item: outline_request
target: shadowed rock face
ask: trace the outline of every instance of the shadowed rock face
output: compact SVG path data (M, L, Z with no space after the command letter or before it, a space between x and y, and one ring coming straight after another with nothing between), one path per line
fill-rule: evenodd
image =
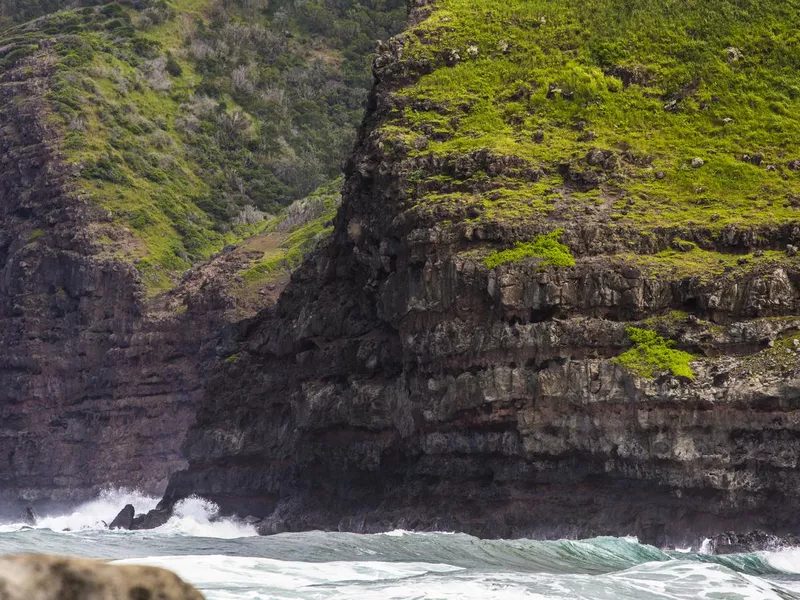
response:
M491 270L467 251L486 241L509 244L530 234L511 223L450 225L408 216L410 176L424 167L430 175L453 169L444 161L423 163L384 143L379 129L403 104L393 93L427 68L399 60L402 37L384 46L375 63L376 83L359 145L351 160L334 239L297 270L275 309L264 312L241 339L241 357L213 380L183 449L190 467L172 478L163 504L196 493L218 502L226 512L263 517L262 532L320 528L365 532L396 528L458 530L486 536L550 537L635 534L653 543L681 542L728 530L788 533L800 526L795 506L800 485L800 353L782 345L800 326L800 271L795 267L764 266L727 277L651 276L617 253L653 254L670 246L675 230L646 235L585 219L563 224L563 240L577 256L572 269L543 268L533 260L510 263ZM699 356L693 380L663 374L652 380L635 375L611 360L631 346L625 328L632 324L654 328ZM729 231L712 239L702 228L687 233L721 252L746 251L764 243L780 248L800 237L796 224L755 231ZM525 176L516 161L481 154L467 160L457 168ZM412 22L424 17L427 3L412 6ZM666 318L676 308L686 313Z
M8 600L105 600L112 598L135 600L155 599L172 600L203 600L202 594L170 572L159 568L140 566L116 566L97 561L42 555L0 557L0 599Z
M54 73L45 48L19 66L4 72L0 94L0 325L0 405L3 426L0 432L0 502L16 513L11 503L73 503L91 498L104 486L125 486L156 494L163 492L169 475L186 464L178 449L202 394L208 365L217 359L231 304L224 293L228 272L211 264L218 280L199 289L195 281L203 278L203 268L189 274L179 288L156 303L147 299L135 266L113 257L97 239L96 226L112 217L77 195L73 183L76 174L62 162L44 98Z

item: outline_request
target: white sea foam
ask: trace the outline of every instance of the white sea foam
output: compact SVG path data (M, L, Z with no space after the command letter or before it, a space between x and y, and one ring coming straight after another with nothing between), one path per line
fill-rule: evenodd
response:
M155 508L159 502L158 498L149 496L137 491L124 489L105 489L97 499L82 504L66 514L41 516L35 525L35 529L48 529L56 532L105 530L123 507L128 504L133 505L137 514L145 513ZM167 535L175 535L229 539L256 536L258 531L252 526L235 519L218 518L219 507L212 502L198 497L191 497L177 503L174 509L174 514L165 525L150 531L156 534ZM0 534L28 528L27 524L20 522L0 524ZM129 536L130 532L118 530L113 533Z
M401 529L398 529L386 532L385 532L379 535L383 535L391 537L402 537L411 533L409 531Z
M774 552L768 552L763 555L766 562L772 567L785 573L796 574L800 574L800 548L787 548L787 549Z
M251 600L306 597L313 598L342 597L336 589L355 589L360 584L391 583L432 573L437 574L452 573L463 569L446 564L374 562L336 562L314 563L274 560L274 559L211 555L207 556L165 556L120 560L117 564L135 564L155 566L171 570L203 591L209 600ZM367 588L357 595L367 598L372 597Z
M712 555L713 551L712 540L709 538L705 538L701 544L698 553L702 555Z
M360 599L365 600L398 600L421 599L454 600L685 600L727 598L741 600L784 600L792 595L786 590L760 578L736 573L720 565L696 562L678 561L648 563L616 573L603 575L531 573L502 571L492 572L460 568L452 565L417 562L333 562L315 563L223 556L170 556L123 560L119 563L144 564L170 569L199 588L209 600L282 600L301 598L320 600Z
M44 515L36 523L36 528L49 529L56 531L77 531L91 529L104 529L116 516L125 505L132 504L138 514L146 512L156 507L159 499L134 490L122 489L110 489L102 491L98 498L83 504L74 509L71 513L60 515Z
M178 502L174 508L174 514L166 524L154 531L168 534L229 539L249 537L258 535L255 527L235 519L218 518L219 508L216 504L202 498L191 497Z
M708 598L735 598L739 600L782 600L787 597L779 593L773 584L758 578L734 572L722 565L687 561L671 561L666 563L660 562L639 565L624 571L603 576L606 579L622 585L631 591L631 597L636 597L637 592L643 598L656 598L660 597L673 599Z

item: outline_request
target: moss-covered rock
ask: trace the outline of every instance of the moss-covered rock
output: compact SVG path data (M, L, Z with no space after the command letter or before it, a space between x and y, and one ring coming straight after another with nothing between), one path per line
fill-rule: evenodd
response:
M627 332L634 347L614 359L616 363L643 377L651 378L664 372L668 372L673 375L693 379L694 375L690 365L695 357L687 352L675 349L675 343L670 340L666 340L653 331L632 327L628 327Z

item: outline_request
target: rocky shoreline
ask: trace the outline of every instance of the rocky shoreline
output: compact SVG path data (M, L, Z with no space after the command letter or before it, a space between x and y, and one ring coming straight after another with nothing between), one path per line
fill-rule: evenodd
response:
M773 551L800 546L800 538L793 534L782 536L774 535L761 530L754 530L745 533L730 531L718 534L708 538L696 537L687 545L697 551L720 555ZM108 525L109 530L121 530L138 531L155 529L166 524L174 514L169 508L157 508L142 514L136 514L134 506L129 504L122 508L116 517ZM642 530L639 542L651 545L663 550L675 550L677 546L669 541L663 526L658 526ZM260 535L267 536L286 532L282 523L273 518L260 519L251 515L241 520L249 525L253 526ZM373 533L383 533L401 528L399 522L397 526L391 525L366 529L352 528L349 532L366 534ZM452 530L435 528L424 530L431 532L451 532ZM560 536L544 536L543 539L560 539ZM30 525L35 524L35 512L32 518ZM687 544L688 538L683 538L683 545Z

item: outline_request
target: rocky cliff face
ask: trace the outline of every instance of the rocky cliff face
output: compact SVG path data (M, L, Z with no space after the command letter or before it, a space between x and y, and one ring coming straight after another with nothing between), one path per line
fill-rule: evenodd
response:
M124 486L161 494L170 474L186 464L178 449L204 388L205 372L223 346L225 326L242 317L242 308L224 291L246 258L230 252L187 274L173 292L154 301L148 299L135 266L112 255L98 238L113 231L110 215L75 191L76 172L63 162L59 148L60 140L42 96L50 90L53 65L45 48L3 74L0 116L1 193L0 200L0 402L3 426L0 432L0 498L7 510L17 502L73 502L88 499L105 486Z
M761 220L697 216L693 223L666 212L656 194L642 204L635 192L707 167L675 157L672 171L660 171L661 154L636 158L623 145L604 149L587 122L531 132L530 145L554 135L572 136L567 155L541 160L492 148L469 149L482 142L473 117L489 84L446 102L433 100L432 81L441 76L455 86L466 77L467 56L488 73L501 71L526 39L536 38L555 18L529 14L521 2L502 9L447 0L433 8L425 2L411 3L412 30L383 47L375 63L376 84L358 147L350 161L334 238L299 268L275 308L265 311L240 340L240 352L212 382L183 450L190 467L171 479L164 503L195 493L211 498L229 512L263 517L263 532L317 528L362 531L402 528L458 530L486 536L636 534L651 542L679 541L727 530L796 531L800 429L800 265L793 249L800 241L799 213L765 209ZM651 368L632 367L623 357L631 348L631 326L650 331L694 356L689 374L681 377L644 348L633 348ZM557 228L576 265L554 267L545 252L525 250ZM542 102L574 103L573 91L553 80L532 80L514 101L541 89ZM622 79L610 98L636 107L636 90ZM463 27L486 21L496 36L485 43L481 30L462 40ZM675 115L659 105L656 119L701 119L703 112ZM785 185L797 185L797 175L782 167ZM462 146L436 147L456 139Z

